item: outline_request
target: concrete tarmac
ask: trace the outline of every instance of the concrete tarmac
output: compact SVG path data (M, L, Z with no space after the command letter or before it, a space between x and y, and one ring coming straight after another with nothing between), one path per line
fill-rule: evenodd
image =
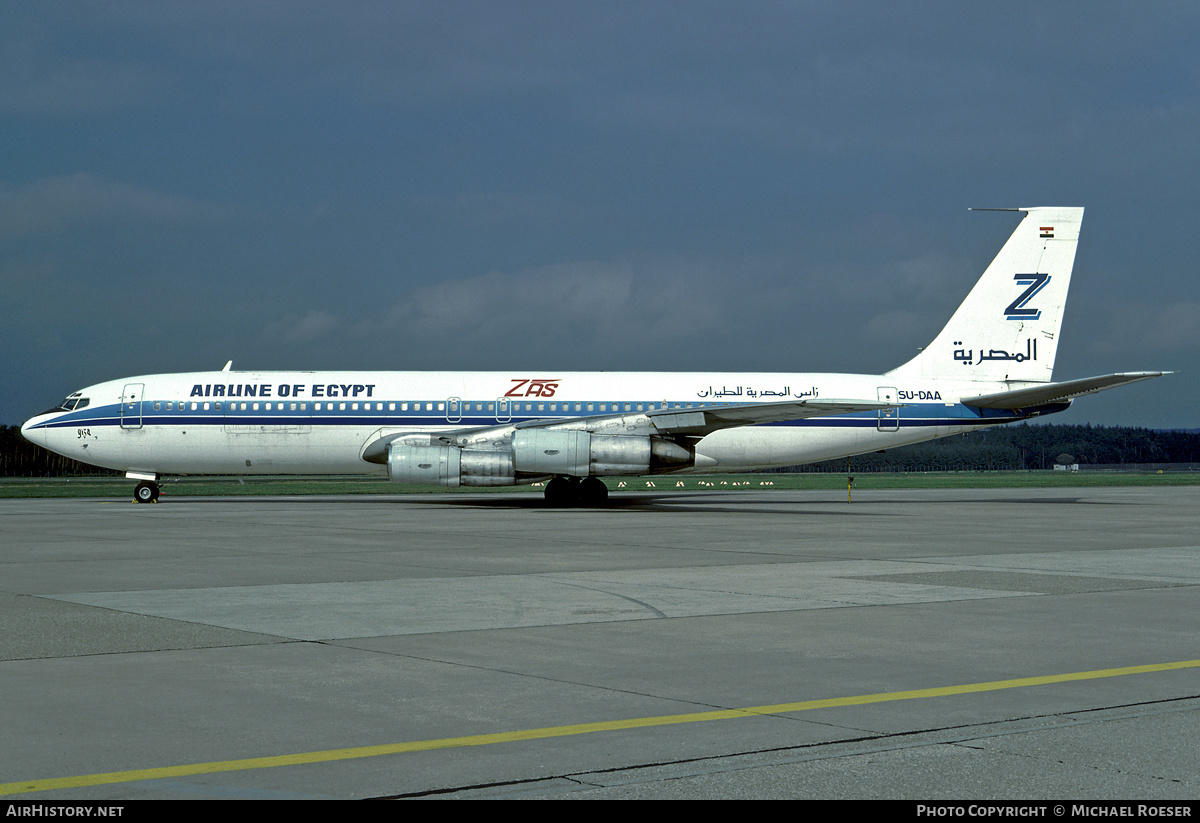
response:
M548 509L524 493L352 497L170 498L152 506L107 499L0 500L0 794L27 801L174 798L629 798L1188 799L1200 793L1200 487L1165 488L858 491L849 505L841 493L772 491L616 493L607 509Z

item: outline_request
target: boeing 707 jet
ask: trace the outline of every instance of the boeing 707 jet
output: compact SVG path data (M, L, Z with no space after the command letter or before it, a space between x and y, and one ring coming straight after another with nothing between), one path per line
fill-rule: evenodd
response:
M792 373L346 372L220 371L137 376L90 385L22 425L23 436L53 452L136 478L135 501L158 500L160 479L167 475L378 475L399 483L447 486L507 486L543 482L548 503L601 504L609 493L601 477L744 471L789 466L883 450L1065 410L1075 397L1165 374L1161 372L1121 373L1057 382L1051 378L1084 209L1039 207L1012 209L1026 215L941 332L913 359L884 374Z

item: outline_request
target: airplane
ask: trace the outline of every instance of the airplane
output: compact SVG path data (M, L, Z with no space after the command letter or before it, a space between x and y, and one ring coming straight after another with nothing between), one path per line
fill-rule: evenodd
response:
M232 360L220 371L136 376L92 385L68 396L60 405L27 421L20 430L27 439L52 451L88 464L124 471L136 484L134 500L157 503L164 475L377 475L398 483L461 487L545 483L544 496L550 505L601 505L609 494L601 477L748 471L789 466L873 452L1062 411L1078 396L1167 374L1160 372L1119 373L1060 382L1051 381L1084 208L1031 207L999 210L1025 214L1009 239L932 343L907 362L882 374L761 373L395 372L232 371Z

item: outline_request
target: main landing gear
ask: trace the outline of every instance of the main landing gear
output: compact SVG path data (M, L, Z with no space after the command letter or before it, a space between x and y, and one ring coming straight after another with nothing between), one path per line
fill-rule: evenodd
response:
M160 495L160 488L156 482L143 480L136 485L134 492L134 501L138 503L157 503Z
M545 499L548 505L557 507L580 506L603 506L608 498L608 488L600 478L592 476L581 478L556 476L547 482L544 491Z

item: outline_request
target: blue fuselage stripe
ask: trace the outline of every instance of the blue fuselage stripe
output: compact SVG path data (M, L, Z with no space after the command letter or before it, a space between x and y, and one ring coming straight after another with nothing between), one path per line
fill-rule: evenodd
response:
M434 427L480 427L515 424L535 420L571 419L645 413L644 409L659 409L659 404L643 403L643 410L595 412L562 411L514 414L501 420L493 416L470 415L449 418L445 415L397 411L364 413L359 410L334 411L326 410L280 410L269 413L226 409L186 410L178 412L144 411L151 401L143 401L143 411L125 409L118 404L65 413L53 419L38 423L34 428L104 427L213 426L234 427L238 426L339 427L345 426ZM830 427L846 428L887 426L912 427L965 426L999 423L1022 419L1020 415L1004 410L979 409L958 404L914 404L900 407L898 418L880 419L876 413L870 412L760 424L764 426ZM679 411L704 411L704 405L697 404Z

